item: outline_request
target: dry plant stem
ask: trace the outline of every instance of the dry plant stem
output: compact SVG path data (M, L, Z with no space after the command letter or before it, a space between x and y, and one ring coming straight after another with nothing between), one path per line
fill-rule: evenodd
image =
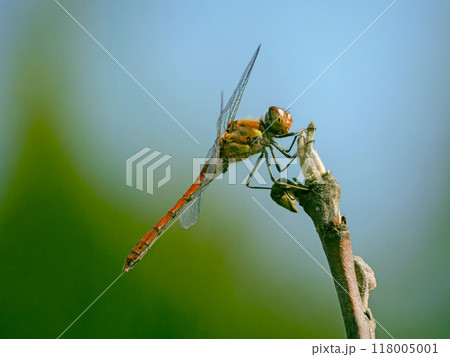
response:
M312 122L305 135L301 136L298 141L298 154L303 172L306 178L305 184L309 191L299 190L291 191L295 198L311 218L319 235L332 275L335 280L335 285L348 338L356 338L363 339L375 338L375 322L372 317L368 304L369 293L376 285L374 274L368 265L359 257L353 256L349 230L341 217L339 208L340 186L333 176L325 168L315 149L313 149L314 125Z

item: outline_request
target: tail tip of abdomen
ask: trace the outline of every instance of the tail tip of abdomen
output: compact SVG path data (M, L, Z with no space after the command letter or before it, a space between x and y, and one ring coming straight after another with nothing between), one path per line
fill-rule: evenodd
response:
M125 264L123 268L123 272L127 272L135 266L142 258L146 253L150 247L150 244L149 244L144 241L145 236L133 249L127 257ZM156 233L155 229L150 231Z
M127 272L132 269L137 262L137 260L133 259L127 258L122 272Z

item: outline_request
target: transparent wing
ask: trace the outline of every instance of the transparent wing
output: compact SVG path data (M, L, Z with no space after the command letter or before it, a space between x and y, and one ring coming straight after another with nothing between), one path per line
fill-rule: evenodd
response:
M182 226L186 229L194 225L198 220L200 212L200 207L204 192L209 183L215 178L226 170L227 166L223 162L221 159L214 159L215 164L209 164L204 180L196 195L194 196L192 201L187 204L185 209L181 213L179 220ZM214 145L212 149L217 148Z
M259 45L244 72L237 86L225 107L223 107L223 93L221 100L221 111L217 123L217 133L215 141L208 153L206 157L208 160L206 164L208 165L205 177L203 181L202 185L197 194L180 215L179 220L183 228L187 229L196 223L199 217L201 201L202 200L204 191L210 182L221 173L225 172L227 167L220 158L220 150L219 143L223 133L225 132L230 122L234 120L238 109L247 83L254 64L260 49L260 45Z
M216 159L216 163L209 166L207 171L209 178L210 176L209 182L219 174L225 171L225 170L220 159L220 150L219 143L222 136L228 126L235 118L247 83L261 46L259 45L246 68L237 86L225 107L223 107L223 95L222 93L221 106L221 111L216 125L217 131L216 139L213 146L212 146L207 155L207 159Z
M187 229L195 224L198 220L200 212L200 207L203 194L203 190L190 202L188 204L187 208L181 214L179 220L183 228Z
M237 111L239 107L241 100L243 94L251 72L254 64L258 55L261 45L259 45L254 54L242 76L239 82L230 99L222 111L217 123L217 127L218 131L222 132L226 130L229 123L235 119Z

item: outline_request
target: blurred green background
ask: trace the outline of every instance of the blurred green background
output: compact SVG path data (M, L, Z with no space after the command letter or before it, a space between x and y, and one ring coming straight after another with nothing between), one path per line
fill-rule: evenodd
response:
M120 274L127 253L148 229L171 207L192 181L191 158L204 155L213 141L222 88L227 99L259 42L263 45L237 116L262 115L269 105L287 106L391 1L297 1L275 2L91 1L61 0L61 4L197 138L199 145L186 135L53 0L0 1L0 251L1 257L0 338L55 338ZM378 284L369 301L375 318L396 338L450 338L449 227L449 105L450 71L448 66L450 31L450 3L446 1L411 1L397 2L362 39L291 109L295 130L303 128L313 119L317 125L316 146L325 164L342 184L341 212L347 216L354 249L375 271ZM187 231L176 224L166 232L140 264L118 281L63 337L68 338L344 338L345 333L333 282L250 197L255 197L323 265L328 266L313 226L303 212L294 215L273 204L266 191L257 192L222 181L213 182L205 197L199 223ZM125 185L125 160L146 146L172 156L172 180L152 196ZM379 325L377 337L389 337ZM246 168L240 166L237 174L244 179Z

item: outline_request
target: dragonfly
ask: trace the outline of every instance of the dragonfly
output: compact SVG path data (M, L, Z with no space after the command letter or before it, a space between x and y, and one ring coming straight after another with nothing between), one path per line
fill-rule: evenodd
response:
M305 129L295 132L289 132L292 124L292 115L281 107L271 106L264 117L260 117L258 121L252 120L235 120L236 115L247 83L261 46L259 45L244 72L237 86L224 108L222 95L220 115L217 121L217 133L214 143L206 156L206 160L196 180L169 211L163 217L136 245L127 256L123 271L127 272L138 263L167 228L178 218L182 226L187 229L196 223L199 217L201 200L205 189L219 175L225 173L231 163L243 160L257 154L259 156L246 182L247 187L255 189L271 189L271 187L253 186L251 181L261 161L265 159L271 180L287 187L292 187L308 190L300 185L293 186L289 183L277 181L273 173L269 159L269 151L274 160L275 165L278 171L284 171L280 167L276 158L274 148L290 159L296 156L289 154L297 138ZM288 150L284 148L273 139L295 136Z

